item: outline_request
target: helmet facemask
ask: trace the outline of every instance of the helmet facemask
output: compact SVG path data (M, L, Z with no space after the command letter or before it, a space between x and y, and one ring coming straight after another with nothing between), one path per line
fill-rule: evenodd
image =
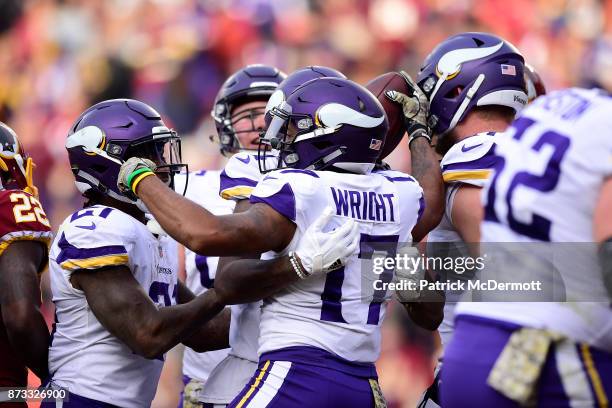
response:
M13 130L0 122L3 131L3 140L0 144L0 188L18 189L23 190L35 196L39 195L37 189L32 182L33 170L35 166L32 160L24 151L22 146Z
M154 135L152 139L131 143L128 147L124 158L136 157L145 158L153 161L156 165L155 172L158 178L164 182L169 188L174 189L174 176L182 172L188 173L188 166L182 162L181 139L174 131L170 130L166 133L159 133ZM187 187L187 182L182 194L185 194Z
M301 141L331 134L336 132L341 128L342 124L331 127L324 127L314 121L310 115L292 113L292 107L287 102L283 102L269 110L269 125L265 134L261 139L258 151L260 171L263 173L284 168L296 168L301 158L295 148L295 144ZM322 154L320 158L306 166L306 170L323 170L335 162L346 150L343 146L333 148L333 144L324 140L310 143L319 151L331 150ZM266 161L263 156L271 149L278 152L277 168L268 169Z

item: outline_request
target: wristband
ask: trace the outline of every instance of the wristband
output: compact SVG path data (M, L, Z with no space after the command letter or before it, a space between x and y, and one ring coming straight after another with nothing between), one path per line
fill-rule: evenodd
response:
M419 128L411 133L409 137L408 142L409 147L412 142L418 138L422 137L427 139L429 145L430 144L431 146L431 137L424 128Z
M303 268L300 263L298 258L295 252L291 252L288 254L290 262L294 270L301 280L302 279L306 279L309 275Z
M147 167L141 167L135 170L128 176L126 181L128 186L131 188L134 179L139 175L148 172L152 172L152 170Z
M135 195L136 193L136 189L138 184L146 177L155 175L155 173L149 170L148 171L142 172L140 173L142 174L137 175L130 188Z

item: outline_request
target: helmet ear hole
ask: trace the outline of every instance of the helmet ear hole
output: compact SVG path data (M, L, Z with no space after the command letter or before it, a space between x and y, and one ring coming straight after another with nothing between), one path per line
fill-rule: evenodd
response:
M454 99L459 96L462 92L463 91L463 87L457 86L449 91L444 97L447 99Z
M334 144L329 141L316 141L318 142L313 142L313 146L318 149L321 150L323 150L332 146Z
M108 167L106 166L96 164L91 166L92 170L93 170L98 173L102 173L106 171Z

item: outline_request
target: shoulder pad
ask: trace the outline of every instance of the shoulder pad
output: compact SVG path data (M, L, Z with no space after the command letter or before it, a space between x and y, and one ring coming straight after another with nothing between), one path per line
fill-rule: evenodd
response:
M134 223L139 222L119 210L103 206L95 206L78 211L66 219L58 231L59 239L57 243L59 253L56 257L56 262L63 268L70 271L81 269L96 269L108 266L128 265L129 259L129 252L137 238Z
M250 154L246 152L242 152L236 154L229 159L220 177L220 188L219 193L221 197L225 199L240 200L249 198L253 189L262 177L256 155Z
M253 191L250 199L251 203L265 203L290 220L295 222L299 208L301 206L307 205L308 200L317 189L316 180L320 178L316 171L293 169L284 169L265 174L265 176Z
M50 228L50 224L39 200L27 192L20 190L0 190L0 255L13 241L26 240L30 240L42 242L47 247L52 239L52 233Z
M442 176L446 184L459 183L464 183L482 187L490 175L492 170L500 159L495 156L495 138L503 135L491 131L490 133L480 134L467 138L453 145L450 150L446 153L441 162Z
M392 182L411 182L418 183L416 179L410 175L406 173L399 171L387 169L388 170L377 170L372 173L384 176L387 179Z

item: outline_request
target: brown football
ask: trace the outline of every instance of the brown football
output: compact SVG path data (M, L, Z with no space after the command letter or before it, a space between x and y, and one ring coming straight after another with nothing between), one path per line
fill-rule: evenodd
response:
M373 93L383 106L389 123L389 129L385 139L380 158L383 159L391 153L395 149L402 139L405 133L405 129L403 121L403 113L400 105L388 99L385 95L385 91L390 90L395 90L407 94L411 93L404 78L398 72L388 72L373 79L365 85L368 90Z

